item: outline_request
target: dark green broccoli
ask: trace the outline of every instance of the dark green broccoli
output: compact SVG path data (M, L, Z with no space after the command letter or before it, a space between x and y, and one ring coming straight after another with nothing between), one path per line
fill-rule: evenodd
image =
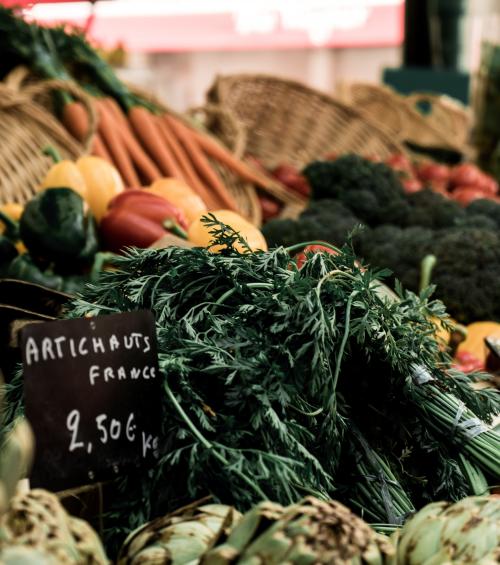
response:
M500 320L500 232L485 229L473 228L456 228L449 230L443 230L436 234L436 240L433 246L433 252L437 259L433 274L432 281L436 286L436 296L444 301L452 315L459 321L464 323L477 320Z
M436 229L454 226L465 218L465 212L457 202L449 200L440 194L428 189L407 195L407 200L410 206L410 212L407 217L407 226L421 226Z
M488 217L496 223L497 229L500 229L500 204L490 199L477 199L470 203L466 209L467 215L475 215L479 214Z
M346 205L357 217L365 223L372 225L380 222L387 215L387 207L394 207L395 202L404 203L404 192L401 184L397 176L391 168L384 164L371 162L356 155L346 155L334 161L319 161L309 164L303 171L311 187L313 200L318 200L336 198Z
M316 240L326 241L336 245L342 245L346 240L348 235L355 227L361 223L347 208L337 201L331 200L324 200L320 202L313 202L301 215L297 220L283 219L284 220L275 219L265 224L262 230L267 241L270 246L282 245L287 246L302 242Z
M466 214L465 218L456 225L463 227L469 227L480 228L494 231L498 229L496 222L490 217L486 215L477 213L479 214Z
M360 255L374 267L387 268L393 272L394 277L402 282L405 287L417 291L419 287L421 259L426 255L431 254L435 232L431 229L416 226L404 228L388 225L383 225L361 234L357 250Z

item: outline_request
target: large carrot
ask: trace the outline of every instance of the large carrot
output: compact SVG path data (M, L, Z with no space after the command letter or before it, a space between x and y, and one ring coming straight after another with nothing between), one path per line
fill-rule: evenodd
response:
M113 97L107 96L102 99L102 103L108 108L111 114L114 118L116 122L117 122L123 127L130 130L130 126L127 121L125 114L119 105Z
M205 198L201 193L200 195L209 207L223 207L237 212L238 207L234 199L215 172L212 168L196 139L192 134L192 130L170 115L165 113L164 118L184 146L195 166L199 175L205 180L212 189L212 193L208 192L209 196Z
M188 155L181 143L167 121L162 115L157 118L157 123L163 138L166 144L176 159L183 172L185 182L198 192L198 187L200 188L202 192L206 192L206 188L202 181L198 176ZM203 187L199 187L200 183Z
M150 183L162 177L162 173L141 146L135 137L130 125L120 107L113 98L107 97L102 99L102 103L106 105L111 119L113 120L118 133L124 146L142 179L146 183Z
M106 145L108 150L112 157L114 163L121 175L127 187L140 187L140 182L133 165L127 152L117 129L113 118L111 117L107 108L101 101L97 101L99 117L99 132Z
M73 101L64 105L62 115L63 123L67 130L80 142L84 141L88 132L88 115L82 103L77 101ZM104 144L97 133L95 134L93 140L91 152L95 155L105 159L112 163L112 159Z
M147 109L141 106L133 106L128 113L128 118L133 130L140 141L144 148L150 155L163 173L168 176L172 176L178 178L182 178L181 170L171 154L166 148L154 119L154 115L150 113Z
M210 137L202 134L194 129L190 129L178 120L175 120L179 129L184 128L189 130L194 138L205 153L230 169L244 179L263 188L268 188L270 180L266 176L255 171L233 156L232 153Z

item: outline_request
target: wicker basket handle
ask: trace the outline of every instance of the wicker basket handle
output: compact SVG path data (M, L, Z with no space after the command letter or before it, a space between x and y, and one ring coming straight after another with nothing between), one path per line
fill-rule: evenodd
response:
M53 79L40 82L27 87L23 90L23 94L28 98L32 99L41 94L54 90L63 90L73 95L77 100L81 101L88 115L88 130L84 138L81 142L86 153L90 150L94 136L97 130L97 114L91 96L86 93L75 83L69 81L57 79Z
M228 124L233 132L234 138L231 140L229 148L234 155L239 158L242 158L245 152L247 141L247 135L244 125L238 121L231 111L219 105L210 103L206 105L189 109L187 113L192 119L197 120L198 115L201 115L209 119L214 116L220 118L227 124ZM224 143L229 142L229 139L223 139Z

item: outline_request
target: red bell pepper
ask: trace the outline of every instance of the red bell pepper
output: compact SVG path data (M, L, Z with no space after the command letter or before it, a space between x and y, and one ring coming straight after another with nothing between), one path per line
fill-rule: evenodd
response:
M103 243L108 251L119 252L126 247L133 246L144 248L149 246L169 232L186 238L187 221L183 212L160 196L138 189L131 189L118 194L110 203L106 214L102 219L100 225L100 233Z

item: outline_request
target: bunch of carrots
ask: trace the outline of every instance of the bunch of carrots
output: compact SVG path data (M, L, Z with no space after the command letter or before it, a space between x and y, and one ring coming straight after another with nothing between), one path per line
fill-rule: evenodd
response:
M34 23L25 21L20 13L0 6L0 49L8 54L13 66L20 63L29 66L34 73L43 78L77 82L94 98L98 114L98 132L94 138L92 152L116 165L127 187L147 185L164 176L175 177L192 187L204 201L209 209L237 210L237 203L210 161L215 161L245 181L262 188L269 186L269 178L235 158L227 149L213 139L133 92L119 80L112 69L98 54L80 33L63 27L41 27ZM61 121L76 139L83 141L89 129L88 116L84 105L66 92L57 92L55 99Z

